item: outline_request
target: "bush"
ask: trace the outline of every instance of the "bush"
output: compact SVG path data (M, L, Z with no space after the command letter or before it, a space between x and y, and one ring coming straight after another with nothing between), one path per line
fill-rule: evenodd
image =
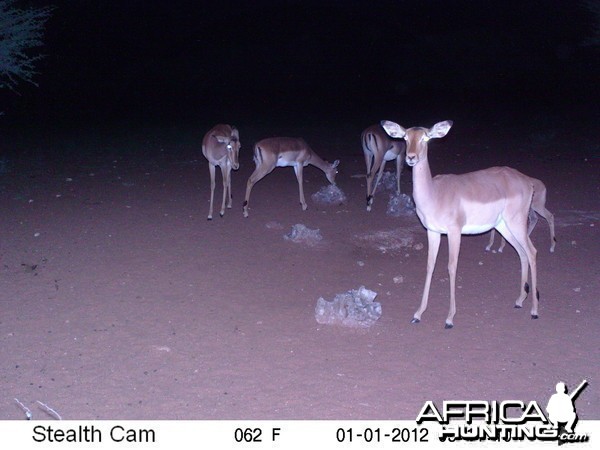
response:
M43 45L43 37L45 25L51 14L52 7L20 9L15 6L15 0L0 0L0 88L10 88L13 92L20 81L25 81L37 85L32 79L36 75L35 64L43 55L30 53L32 49Z

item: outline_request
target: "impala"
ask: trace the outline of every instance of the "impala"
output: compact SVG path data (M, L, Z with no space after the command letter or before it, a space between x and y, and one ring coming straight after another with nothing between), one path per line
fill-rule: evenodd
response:
M397 193L400 194L400 182L404 161L406 147L406 143L402 140L395 140L390 138L379 125L372 125L363 131L361 136L362 146L365 158L366 165L367 195L367 211L371 211L372 206L376 189L382 177L386 162L396 160ZM377 172L377 178L373 187L373 179Z
M215 185L215 178L216 166L220 167L222 175L223 187L223 191L222 204L220 212L220 217L224 216L227 199L227 207L231 208L232 204L231 185L231 170L237 170L239 167L239 150L241 146L239 139L239 133L237 129L230 125L218 124L205 134L202 143L202 153L207 158L209 165L211 193L208 220L212 220Z
M538 221L536 213L540 215L546 219L549 225L551 242L550 248L550 252L554 252L556 243L554 223L554 215L545 207L547 192L546 187L540 179L531 178L534 191L531 208L529 215L528 234L530 235ZM496 230L492 229L489 242L484 250L489 251L493 245ZM498 252L502 252L505 245L505 241L503 237L500 247L498 248Z
M276 167L284 167L293 166L298 181L300 202L304 211L308 208L305 200L303 186L303 168L310 164L322 170L331 184L335 184L335 178L337 173L338 159L331 164L320 158L307 144L302 138L277 137L264 139L256 143L254 147L254 160L256 167L254 171L248 179L245 198L243 205L243 213L244 217L248 217L248 207L250 195L253 185L271 172Z
M427 231L428 243L427 273L420 307L413 316L412 323L418 323L427 306L432 277L439 249L441 234L448 234L449 257L448 270L450 283L450 309L445 324L445 328L452 328L456 311L455 292L456 272L462 234L478 234L496 228L517 251L521 262L521 292L514 306L520 309L529 292L528 271L530 266L533 293L531 315L533 319L538 319L538 305L536 251L527 233L527 219L532 200L534 189L530 178L509 167L495 167L460 175L449 174L432 177L427 157L429 139L445 137L452 125L452 121L439 122L431 128L414 127L406 129L393 122L381 121L382 126L391 137L405 139L407 146L406 161L413 171L413 196L418 217Z

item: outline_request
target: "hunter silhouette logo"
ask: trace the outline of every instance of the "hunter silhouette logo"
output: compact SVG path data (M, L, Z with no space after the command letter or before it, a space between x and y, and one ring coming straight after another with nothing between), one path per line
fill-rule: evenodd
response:
M552 395L546 408L550 422L559 430L558 440L562 441L571 441L577 437L574 433L574 428L578 419L574 402L579 395L588 384L587 380L583 380L575 390L569 394L565 383L561 382L556 384L556 393ZM564 434L562 431L564 425Z
M576 433L574 429L578 419L574 402L588 384L587 380L583 380L570 394L564 381L556 384L556 393L551 396L545 409L535 400L527 402L519 400L490 401L480 400L456 400L444 401L439 409L433 401L426 401L416 419L417 426L429 422L440 424L442 428L438 437L441 442L468 441L525 441L558 441L559 446L566 443L589 442L589 435L584 433Z

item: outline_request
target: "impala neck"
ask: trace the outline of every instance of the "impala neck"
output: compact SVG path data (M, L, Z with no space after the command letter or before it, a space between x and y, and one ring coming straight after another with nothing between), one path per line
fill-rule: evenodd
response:
M432 199L433 193L433 181L427 157L423 158L412 168L413 176L413 196L417 210L422 210L427 207L428 199Z
M330 164L325 161L315 153L313 151L310 158L309 163L316 167L320 169L325 173L327 174L330 167Z

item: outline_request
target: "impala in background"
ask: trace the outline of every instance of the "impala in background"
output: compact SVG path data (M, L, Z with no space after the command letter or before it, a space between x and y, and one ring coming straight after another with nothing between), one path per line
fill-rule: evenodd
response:
M383 174L386 162L396 160L397 193L401 194L400 185L401 175L403 167L406 150L406 141L399 139L391 139L387 133L382 129L381 125L377 124L366 128L362 133L361 138L362 146L366 164L367 202L367 211L371 211L371 209L374 199L375 192ZM377 178L373 187L373 180L377 172Z
M225 124L218 124L205 134L202 143L202 153L207 158L209 165L211 194L208 220L212 220L213 210L213 203L215 187L215 178L216 166L220 167L222 175L223 187L223 194L220 215L222 218L225 212L226 202L227 200L227 208L232 208L231 181L231 170L237 170L239 167L239 150L241 146L238 130L233 126Z
M254 184L271 172L276 167L293 166L298 181L300 202L303 210L307 210L303 187L303 168L310 164L322 170L331 184L335 184L335 180L339 160L329 163L325 161L314 152L302 138L278 137L264 139L256 143L254 147L254 160L256 167L247 182L245 200L243 204L243 217L248 217L249 198Z

